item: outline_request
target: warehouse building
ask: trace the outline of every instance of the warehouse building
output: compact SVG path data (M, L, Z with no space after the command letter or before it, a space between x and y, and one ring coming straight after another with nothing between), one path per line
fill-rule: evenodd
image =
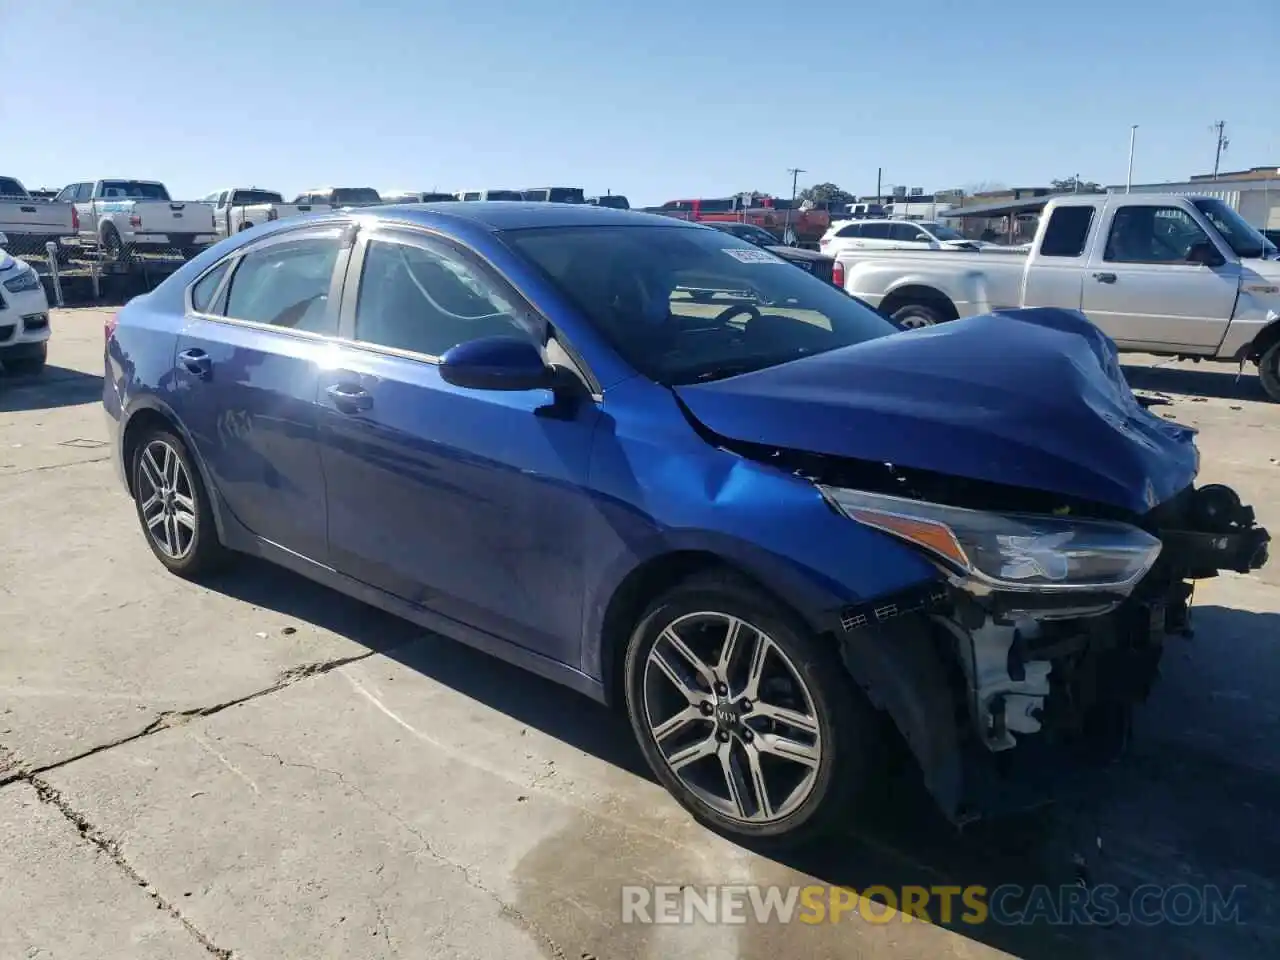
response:
M1235 209L1253 226L1260 229L1280 229L1280 166L1272 165L1247 170L1223 172L1215 178L1210 174L1194 176L1187 181L1170 183L1136 184L1129 188L1132 192L1209 196L1220 199ZM1123 185L1107 187L1109 193L1124 193L1127 188Z

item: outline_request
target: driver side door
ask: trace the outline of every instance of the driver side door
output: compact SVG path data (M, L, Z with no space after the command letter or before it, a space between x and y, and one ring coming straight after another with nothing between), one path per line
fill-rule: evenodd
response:
M1103 244L1097 244L1084 273L1081 310L1122 348L1167 350L1173 348L1199 354L1212 353L1222 341L1234 310L1240 283L1240 263L1229 251L1222 248L1190 213L1178 206L1131 204L1116 208ZM1216 268L1187 260L1187 250L1198 244L1208 244L1222 254L1225 262Z

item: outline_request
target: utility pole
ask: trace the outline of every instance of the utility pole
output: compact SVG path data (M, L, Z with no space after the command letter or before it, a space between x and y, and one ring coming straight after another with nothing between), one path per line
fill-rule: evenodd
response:
M877 182L876 201L878 205L882 203L882 167L877 167Z
M1128 166L1128 172L1126 180L1126 194L1130 192L1132 179L1134 158L1134 152L1136 136L1137 124L1131 125L1131 133L1129 149Z
M787 172L791 174L793 179L791 201L788 207L785 220L784 237L783 236L784 243L789 243L792 235L791 226L792 211L795 205L797 190L798 174L808 171L801 168L788 168Z
M1214 180L1218 180L1221 154L1226 150L1229 145L1229 141L1225 136L1225 121L1219 120L1210 128L1216 131L1216 148L1213 175Z

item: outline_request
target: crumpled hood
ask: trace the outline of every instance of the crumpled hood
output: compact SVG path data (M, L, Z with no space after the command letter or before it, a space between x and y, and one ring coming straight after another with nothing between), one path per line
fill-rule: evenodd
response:
M1051 307L999 312L889 336L736 377L673 388L695 417L711 430L730 439L882 463L1051 492L1143 513L1193 482L1199 464L1193 430L1165 421L1141 408L1122 377L1114 344L1080 313Z

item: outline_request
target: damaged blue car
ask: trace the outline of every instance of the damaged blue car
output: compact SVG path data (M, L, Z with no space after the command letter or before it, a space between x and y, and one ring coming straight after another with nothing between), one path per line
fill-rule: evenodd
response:
M1231 488L1198 485L1194 432L1147 413L1126 386L1112 343L1078 313L1045 309L1000 313L907 333L840 290L739 239L691 223L591 206L506 203L442 204L338 211L272 223L225 239L123 309L106 331L104 404L113 426L115 458L150 550L173 574L200 578L239 554L254 554L625 710L653 773L699 821L735 837L798 843L853 817L857 798L877 785L885 742L911 753L940 809L957 821L1000 812L1027 792L1032 758L1081 743L1114 750L1156 676L1165 636L1188 630L1192 581L1226 570L1251 571L1266 562L1268 536Z

